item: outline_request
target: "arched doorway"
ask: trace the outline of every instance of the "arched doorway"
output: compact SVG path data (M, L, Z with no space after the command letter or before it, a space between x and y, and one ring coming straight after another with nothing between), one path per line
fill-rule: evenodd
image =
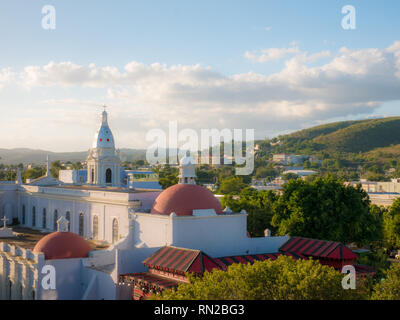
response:
M115 217L113 220L112 229L112 243L116 243L118 240L119 235L118 232L119 232L118 227L118 221Z
M112 182L112 172L110 168L109 167L106 171L106 182L107 184L111 184Z
M91 172L91 183L93 184L95 179L94 178L94 169L92 169Z

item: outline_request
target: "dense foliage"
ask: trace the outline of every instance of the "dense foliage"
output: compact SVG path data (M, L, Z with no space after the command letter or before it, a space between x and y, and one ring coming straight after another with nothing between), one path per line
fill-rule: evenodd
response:
M159 177L159 184L163 187L161 188L166 189L171 186L178 183L178 168L169 166L170 165L164 165L166 166L159 167L154 170L158 175Z
M267 191L243 190L238 197L226 196L222 200L224 206L228 206L236 211L244 209L248 214L248 230L252 236L262 236L265 228L271 229L273 233L280 235L302 236L312 238L339 241L345 243L351 243L366 244L383 239L382 215L380 211L371 210L369 198L366 192L359 187L346 186L340 181L331 176L319 178L312 181L296 180L291 180L284 185L282 195L277 195Z
M372 299L377 300L400 300L400 263L393 263L389 269L385 273L385 279L383 280L374 287L374 291L372 295Z
M400 249L400 197L393 202L393 203L388 212L384 213L384 227L385 243L388 249Z
M365 297L361 290L344 290L341 283L344 275L330 267L321 265L318 261L308 260L296 260L286 256L280 256L277 260L257 261L253 264L232 264L227 271L214 271L210 273L206 272L202 278L190 277L192 284L180 284L176 290L165 290L158 299L171 300L196 300L201 299L210 300L324 300L361 299Z

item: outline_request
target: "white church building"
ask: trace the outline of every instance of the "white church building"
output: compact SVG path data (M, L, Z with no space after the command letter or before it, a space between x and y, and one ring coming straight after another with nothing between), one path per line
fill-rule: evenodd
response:
M66 183L50 176L48 159L46 176L23 184L20 173L15 183L0 182L0 218L13 226L0 228L0 300L81 299L130 299L120 293L119 278L121 274L145 272L146 268L141 262L164 246L170 246L201 250L213 257L253 254L277 253L280 246L287 241L288 237L271 237L251 238L247 236L247 212L233 212L228 208L222 209L219 200L207 189L195 184L195 162L188 156L180 161L179 183L161 192L157 190L122 187L120 181L120 160L111 130L108 125L107 112L103 111L100 128L96 133L87 160L87 181L83 184ZM49 270L55 270L55 284L48 286L48 279Z

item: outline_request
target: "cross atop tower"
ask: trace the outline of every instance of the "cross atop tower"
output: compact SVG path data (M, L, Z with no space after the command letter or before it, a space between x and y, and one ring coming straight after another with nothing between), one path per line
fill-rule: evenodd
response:
M105 105L103 105L104 111L103 109L102 116L102 122L103 124L107 124L107 112L106 110L107 106Z

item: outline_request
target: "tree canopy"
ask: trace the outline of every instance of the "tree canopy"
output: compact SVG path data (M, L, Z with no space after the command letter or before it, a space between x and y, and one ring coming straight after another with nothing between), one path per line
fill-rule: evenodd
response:
M389 269L385 273L385 279L376 285L375 284L374 291L371 298L374 300L400 300L400 263L393 263Z
M206 272L202 278L190 277L191 284L180 284L176 290L165 290L157 299L170 300L274 300L335 300L360 299L365 298L361 290L344 290L342 286L343 274L330 267L321 265L317 260L298 260L285 256L280 256L277 260L257 261L253 264L232 264L227 271L216 270L210 273Z
M278 234L283 235L287 234L320 239L339 241L345 243L355 242L361 245L372 241L376 241L382 238L382 217L370 211L370 201L368 195L360 186L356 187L347 186L329 174L323 178L318 178L313 181L292 180L283 186L283 194L276 203L274 209L274 215L271 222L278 230Z
M381 240L383 236L383 230L382 213L373 206L371 208L368 194L360 187L347 186L330 175L323 178L319 177L311 181L293 180L284 185L282 195L273 194L272 191L259 191L247 189L243 190L237 197L225 196L222 201L224 206L228 206L235 211L245 210L248 214L248 230L252 236L263 236L263 230L269 228L274 234L283 235L298 236L342 242L346 244L354 242L361 245Z
M388 212L384 213L384 234L385 242L386 246L390 249L400 249L400 197L393 202L393 203Z

